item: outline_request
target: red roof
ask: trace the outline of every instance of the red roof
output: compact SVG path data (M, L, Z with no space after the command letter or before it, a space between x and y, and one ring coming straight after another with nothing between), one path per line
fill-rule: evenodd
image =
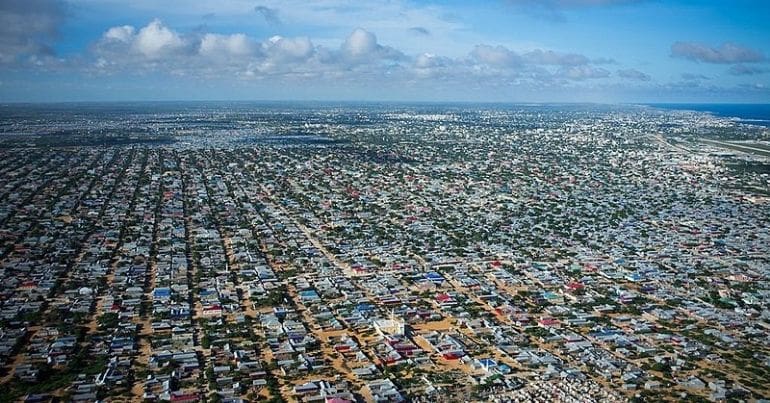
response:
M560 322L556 319L552 318L544 318L540 320L539 319L539 323L542 325L547 326L555 325L559 323Z
M582 283L576 282L572 282L567 285L567 289L575 291L580 290L584 288L584 286Z
M183 394L173 395L170 397L170 401L173 402L196 402L199 400L197 394L193 393L189 393L191 394Z
M443 358L447 360L455 360L460 358L464 355L463 353L455 352L451 352L443 354Z
M443 294L439 294L436 296L436 300L440 302L445 302L450 301L453 299L452 296L449 295L445 293L441 293Z

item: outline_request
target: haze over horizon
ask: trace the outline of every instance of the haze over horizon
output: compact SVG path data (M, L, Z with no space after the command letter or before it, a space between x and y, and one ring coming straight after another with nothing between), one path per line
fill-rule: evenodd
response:
M770 2L754 1L555 0L516 0L475 2L326 0L313 2L265 0L233 0L203 1L32 0L0 2L0 102L195 100L307 100L545 102L715 102L768 102L770 98Z

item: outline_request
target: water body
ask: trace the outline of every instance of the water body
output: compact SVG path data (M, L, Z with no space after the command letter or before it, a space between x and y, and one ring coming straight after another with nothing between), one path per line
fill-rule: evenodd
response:
M649 104L650 106L663 109L688 110L693 111L706 112L715 116L735 119L743 123L770 127L770 104Z

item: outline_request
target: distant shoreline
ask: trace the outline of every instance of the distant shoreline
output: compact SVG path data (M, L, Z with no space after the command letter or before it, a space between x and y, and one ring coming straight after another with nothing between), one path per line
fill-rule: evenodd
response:
M722 104L718 103L712 104L674 104L665 103L661 104L644 104L649 106L661 109L674 110L684 110L709 113L715 116L734 119L742 123L770 127L770 104Z
M354 107L363 108L389 106L394 107L423 108L446 107L454 108L461 107L481 107L493 109L543 107L563 107L567 108L596 106L619 107L647 107L665 110L691 111L707 113L717 117L731 119L741 123L770 127L770 103L761 104L755 103L603 103L581 102L483 102L461 101L366 101L344 100L215 100L161 101L149 100L147 101L109 101L105 102L87 101L55 102L0 102L0 111L27 107L35 109L51 110L68 109L75 107L96 110L130 109L135 107L152 106L167 111L189 108L198 109L210 106L229 106L237 109L257 107L278 108L349 108Z

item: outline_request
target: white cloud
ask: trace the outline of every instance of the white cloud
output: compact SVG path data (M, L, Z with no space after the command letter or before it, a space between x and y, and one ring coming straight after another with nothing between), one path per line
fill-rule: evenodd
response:
M361 28L357 28L350 33L341 46L341 51L344 57L348 62L357 63L362 63L375 62L379 60L398 60L404 58L404 54L393 48L379 44L375 35Z
M381 44L375 34L362 28L357 28L331 46L317 45L309 37L292 37L274 36L262 41L242 33L226 34L211 32L180 32L166 26L160 20L154 20L139 29L128 25L111 27L93 47L93 61L89 64L90 69L105 73L129 72L144 73L162 72L166 74L256 80L266 79L295 80L323 78L337 82L381 82L385 81L406 83L411 80L459 83L475 80L493 85L551 85L571 80L601 79L610 76L608 71L598 67L596 62L583 55L540 49L519 53L503 46L479 44L463 57L450 57L424 52L409 56L397 49Z
M128 25L123 25L110 28L102 37L106 40L112 40L127 43L133 41L135 32L135 27Z
M476 45L469 55L477 62L495 67L513 67L521 64L522 60L520 56L514 52L502 46L498 46L494 47L489 45Z
M160 20L156 19L140 30L134 39L133 46L135 50L147 57L152 59L159 58L178 51L185 47L185 43L179 34L164 26Z
M415 57L412 67L414 74L423 79L430 77L435 78L443 79L455 77L466 76L467 64L457 60L428 53L424 53Z
M599 79L609 77L611 72L595 65L607 60L601 58L593 61L584 55L573 53L562 53L550 50L537 49L521 54L502 46L478 45L468 54L471 67L470 71L475 74L482 74L488 77L495 76L505 79L518 76L521 80L527 80L533 84L550 84L567 80L577 81L591 79Z
M424 53L417 56L414 63L415 67L422 69L446 66L451 61L449 59L437 56L433 54L429 53Z
M274 36L264 43L262 46L266 54L272 59L279 61L288 61L293 62L306 60L312 56L315 51L315 47L310 39L306 37L290 38L286 38L279 36Z
M358 57L365 56L377 50L378 46L375 35L360 28L356 28L346 39L341 48L349 55L353 57Z
M229 35L224 35L208 33L201 38L199 48L199 54L210 57L242 57L254 55L257 50L257 45L254 41L244 34L240 33Z

